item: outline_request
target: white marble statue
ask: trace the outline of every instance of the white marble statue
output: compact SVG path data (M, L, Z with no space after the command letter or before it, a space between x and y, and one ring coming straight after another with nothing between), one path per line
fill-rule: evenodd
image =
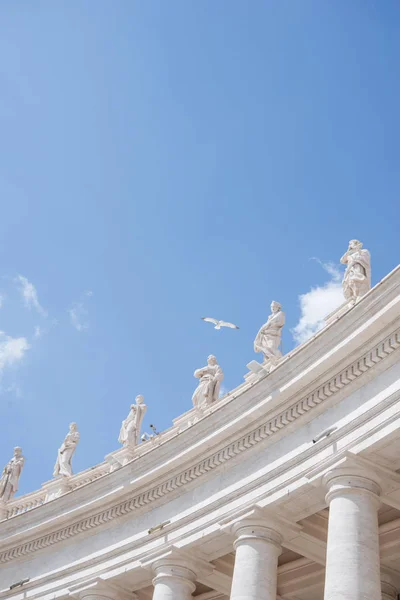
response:
M264 359L264 366L270 369L274 367L282 356L282 354L279 348L281 341L282 329L285 323L285 315L279 302L273 301L271 304L271 314L268 318L267 322L261 327L254 341L254 351L263 353Z
M125 446L133 448L139 443L140 437L140 433L143 419L147 409L143 396L139 395L136 398L136 404L132 404L127 418L122 423L119 436L119 442Z
M19 447L14 447L14 455L4 468L0 480L0 501L4 503L10 501L18 490L18 484L24 464L25 460L22 454L22 449Z
M207 366L196 370L193 376L199 379L199 383L192 397L193 404L195 408L203 408L218 400L219 396L221 382L224 378L224 374L214 355L210 355L207 360Z
M368 250L362 249L363 245L359 240L351 240L347 251L340 260L341 263L346 265L346 269L342 283L344 296L346 300L348 300L353 304L357 302L360 298L368 292L371 287L371 277L370 254Z
M71 423L69 427L69 432L66 436L58 452L57 460L54 469L53 476L56 477L60 476L65 477L69 477L73 475L72 468L72 458L80 438L76 423Z

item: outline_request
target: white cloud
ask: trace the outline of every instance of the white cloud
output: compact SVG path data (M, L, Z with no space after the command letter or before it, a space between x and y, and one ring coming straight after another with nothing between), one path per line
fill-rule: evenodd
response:
M74 303L72 307L68 310L70 317L71 323L77 331L83 331L89 329L89 324L87 320L88 312L82 303Z
M37 338L41 337L43 333L43 329L38 325L36 325L34 331L34 337Z
M19 274L16 278L16 282L19 283L19 288L24 300L25 304L27 308L31 309L32 307L36 309L38 313L42 315L43 317L47 317L47 313L41 305L39 301L37 291L34 285L25 277Z
M324 318L342 304L344 300L341 281L342 275L338 267L332 263L323 263L316 259L330 276L330 280L322 286L313 287L308 293L299 296L301 315L298 323L292 330L292 334L296 343L301 344L311 337L324 326Z
M14 365L23 359L25 352L31 347L25 337L14 338L0 331L0 371L9 366Z
M20 398L24 395L23 394L22 390L18 384L14 382L10 385L6 387L4 391L7 393L14 394L16 398Z
M84 293L85 296L89 297L93 296L93 292L90 290L86 290Z

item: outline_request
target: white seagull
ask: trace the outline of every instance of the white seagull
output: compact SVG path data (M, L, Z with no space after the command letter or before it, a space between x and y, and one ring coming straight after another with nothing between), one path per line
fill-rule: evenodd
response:
M208 317L202 317L202 320L212 323L216 326L214 328L218 330L222 327L226 327L234 329L239 329L239 327L234 324L220 320Z

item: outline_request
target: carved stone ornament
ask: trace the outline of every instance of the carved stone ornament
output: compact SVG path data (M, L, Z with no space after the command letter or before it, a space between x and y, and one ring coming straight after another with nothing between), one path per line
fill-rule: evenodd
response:
M127 417L122 423L119 436L119 442L125 447L134 448L139 442L142 423L147 409L143 396L139 395L135 399L136 404L131 404L130 411Z
M54 469L53 476L56 477L62 476L63 477L68 477L72 476L72 458L80 438L76 423L71 423L69 427L69 432L66 436L58 452L57 460Z
M282 352L278 349L281 343L282 330L285 323L285 315L279 302L273 301L271 304L271 313L267 321L260 329L254 341L254 351L262 353L264 357L264 362L263 366L269 370L275 367L278 363L282 356Z
M346 269L342 283L344 296L351 304L355 304L364 295L371 289L371 274L370 255L369 251L363 248L363 244L357 240L350 240L348 249L345 254L341 257L340 262L346 265Z
M4 468L0 480L0 502L5 503L11 500L18 490L18 483L21 475L25 460L22 454L22 449L19 447L14 447L14 455Z
M199 379L199 383L192 397L193 404L195 408L200 409L210 405L214 402L218 400L220 391L221 382L224 378L224 374L214 355L210 355L207 360L207 365L195 371L193 376Z

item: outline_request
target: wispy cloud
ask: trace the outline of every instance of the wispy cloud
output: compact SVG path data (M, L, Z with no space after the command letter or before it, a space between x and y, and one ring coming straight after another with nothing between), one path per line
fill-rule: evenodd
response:
M334 310L344 302L341 283L342 275L338 267L332 263L324 263L315 258L324 269L331 277L324 285L311 288L309 292L299 296L301 315L298 323L292 330L292 334L294 339L297 344L301 344L311 337L324 326L324 320L327 315Z
M73 304L71 308L68 311L70 318L71 323L76 330L80 332L88 329L89 327L88 316L88 312L83 303L79 302Z
M19 287L20 292L24 300L25 306L30 309L33 307L38 313L44 317L47 317L47 312L41 305L38 298L38 294L36 289L34 285L25 277L21 275L16 276L16 281Z
M14 365L22 360L26 352L30 347L28 340L24 337L14 338L8 335L4 332L0 330L0 372L4 370L7 367Z
M43 334L43 329L38 325L36 325L34 331L34 337L37 338L41 337Z
M14 382L13 382L4 389L4 392L11 394L14 394L17 399L22 398L23 394L22 390L18 384Z

